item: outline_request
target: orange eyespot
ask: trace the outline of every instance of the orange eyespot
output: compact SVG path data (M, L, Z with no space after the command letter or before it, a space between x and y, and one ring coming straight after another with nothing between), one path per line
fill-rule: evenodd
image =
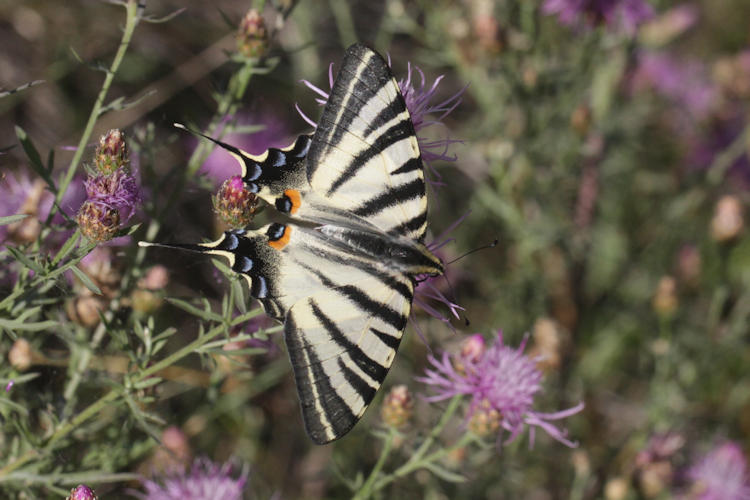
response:
M293 214L298 210L301 205L301 197L299 191L292 189L288 189L284 191L284 195L289 199L292 205L291 210L290 208L290 213Z
M291 227L286 225L283 233L281 237L275 240L269 240L268 244L273 248L277 250L281 250L289 243L290 239L291 231Z

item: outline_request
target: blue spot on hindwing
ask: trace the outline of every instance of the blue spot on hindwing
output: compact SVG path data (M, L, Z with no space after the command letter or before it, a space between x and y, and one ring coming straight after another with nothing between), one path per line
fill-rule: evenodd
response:
M259 275L252 278L251 295L259 299L267 297L268 293L267 284L265 277Z

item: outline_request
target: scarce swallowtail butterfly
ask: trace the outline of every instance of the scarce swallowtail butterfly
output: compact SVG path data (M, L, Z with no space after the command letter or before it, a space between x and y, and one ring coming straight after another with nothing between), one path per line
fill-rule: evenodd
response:
M228 231L218 241L193 245L159 245L226 257L232 269L246 279L252 296L258 299L267 314L284 324L284 336L295 377L305 426L314 443L325 444L345 435L360 419L383 382L393 362L408 320L418 276L443 274L443 263L423 244L427 225L427 205L423 165L414 127L399 87L383 57L358 43L348 49L314 134L301 136L287 149L273 149L256 157L220 141L214 141L240 161L245 186L286 217L283 223L271 223L259 229Z

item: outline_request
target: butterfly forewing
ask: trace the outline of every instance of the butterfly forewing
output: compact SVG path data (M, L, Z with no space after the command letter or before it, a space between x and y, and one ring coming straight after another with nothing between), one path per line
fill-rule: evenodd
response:
M316 130L308 153L307 174L313 190L335 207L366 220L384 232L401 235L419 241L423 239L426 229L427 207L423 169L413 125L397 83L383 58L365 46L355 45L348 50Z

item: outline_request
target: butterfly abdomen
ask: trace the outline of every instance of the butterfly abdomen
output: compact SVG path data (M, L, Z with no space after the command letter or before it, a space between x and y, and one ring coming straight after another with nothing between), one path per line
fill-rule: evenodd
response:
M376 232L333 225L322 225L317 230L327 237L328 241L335 246L356 255L358 254L390 270L412 276L423 275L439 275L443 273L443 267L441 261L421 243L409 239Z

